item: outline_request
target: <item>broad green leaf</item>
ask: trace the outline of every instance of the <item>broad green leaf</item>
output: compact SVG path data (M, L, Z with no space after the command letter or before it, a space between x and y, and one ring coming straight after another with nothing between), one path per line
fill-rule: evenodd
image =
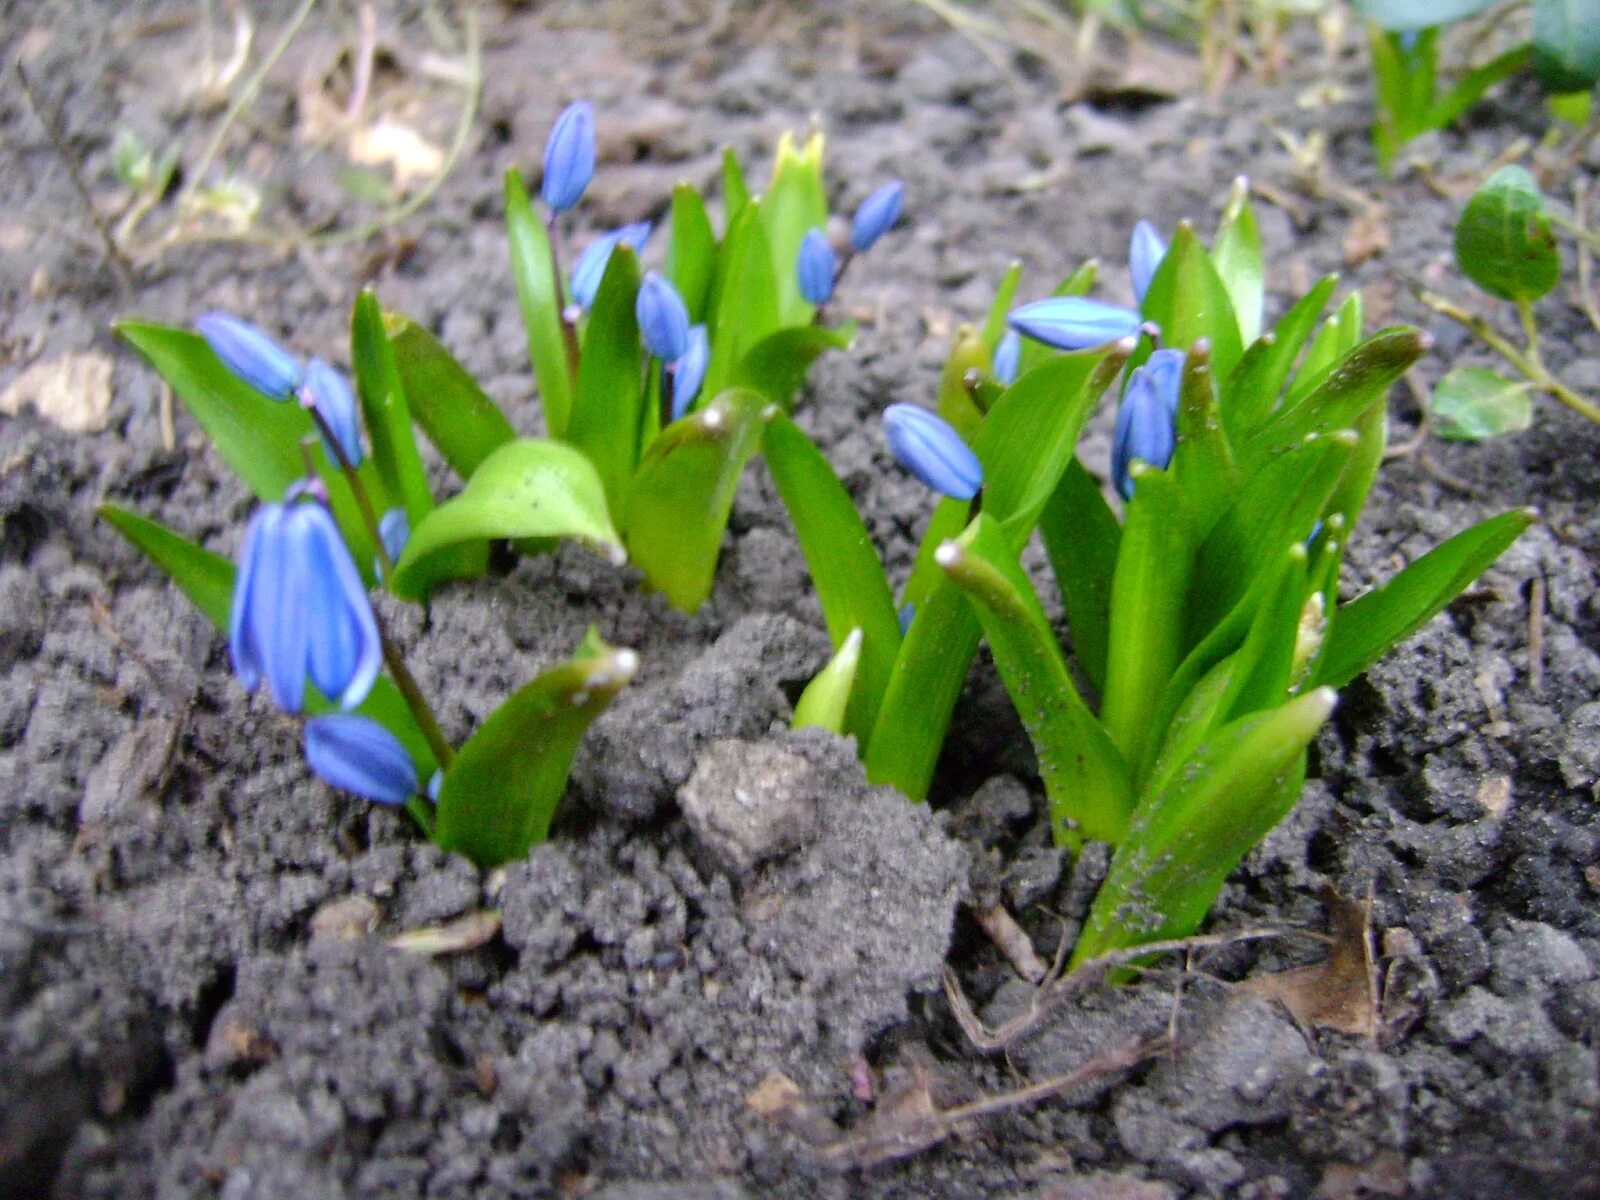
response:
M1243 718L1218 729L1188 761L1139 798L1127 835L1115 852L1107 879L1098 892L1070 962L1073 967L1116 949L1191 934L1202 922L1226 879L1242 858L1294 806L1303 778L1305 750L1334 708L1336 697L1331 688L1320 688L1277 709Z
M716 242L702 198L690 185L681 182L673 190L670 214L670 240L664 272L683 298L692 323L703 322L717 251Z
M811 364L827 350L847 350L854 340L856 326L853 321L834 328L818 325L806 325L780 329L768 335L749 350L734 368L731 386L749 388L760 392L786 412L791 412Z
M863 637L861 629L857 627L851 630L827 665L809 682L795 706L790 729L823 728L840 735L847 732L847 714L860 662Z
M764 397L748 389L721 392L711 403L667 427L646 449L624 508L623 529L629 554L652 588L659 590L681 611L693 611L709 596L737 481L761 441Z
M401 505L413 527L434 505L417 446L404 386L377 300L371 290L362 290L352 313L351 343L354 372L376 472L390 503Z
M1241 177L1233 186L1211 254L1212 260L1228 294L1237 320L1240 341L1248 347L1261 333L1264 303L1264 272L1259 232L1253 208L1250 202L1248 179Z
M1560 262L1542 194L1528 169L1513 164L1500 167L1470 198L1455 229L1455 255L1461 270L1485 291L1503 300L1523 302L1535 300L1549 292L1560 279Z
M1227 376L1220 403L1230 444L1240 445L1277 407L1292 367L1338 282L1337 275L1324 278L1289 310L1273 329L1251 344L1232 373Z
M1534 61L1544 86L1551 91L1573 91L1592 88L1600 76L1600 3L1595 0L1533 0L1533 37Z
M387 313L385 320L410 412L434 446L463 480L469 479L490 454L517 437L514 428L474 379L426 329L400 314Z
M414 530L397 566L393 585L398 596L420 600L444 580L482 572L483 556L468 564L455 548L464 545L481 546L484 556L492 539L573 538L585 541L619 562L622 558L621 541L608 514L601 479L592 464L576 449L563 443L523 438L501 447L485 460L459 495L435 508Z
M1354 0L1354 7L1358 13L1376 22L1384 29L1395 32L1409 32L1450 24L1483 11L1491 6L1495 0Z
M558 438L565 436L572 406L574 368L572 334L562 319L565 282L559 279L546 226L535 213L519 174L513 169L507 172L504 192L512 261L512 270L528 340L529 352L550 436Z
M763 435L763 454L804 553L835 648L840 648L852 629L862 630L863 643L845 732L855 735L863 750L871 734L901 639L896 609L875 547L851 499L824 456L794 422L779 413L768 422Z
M1110 598L1122 531L1098 483L1076 458L1068 466L1041 515L1039 529L1063 599L1074 657L1095 691L1104 692L1109 635Z
M761 203L752 200L743 206L720 251L707 314L711 358L703 388L706 395L714 397L732 385L735 368L755 346L778 328L777 285L772 272L772 261L761 217Z
M1308 555L1304 544L1295 543L1282 558L1275 583L1256 611L1249 631L1237 656L1234 676L1226 692L1218 717L1224 721L1279 707L1289 700L1289 689L1304 608L1309 590L1307 578Z
M594 466L604 486L607 505L619 513L640 455L641 424L643 419L645 355L635 316L640 277L637 259L629 246L619 244L612 252L596 295L584 339L571 415L564 440L582 452Z
M485 869L520 859L545 838L564 791L578 744L590 724L631 680L639 664L636 652L606 647L595 653L593 649L540 674L494 710L457 754L445 776L438 800L435 840L443 849L460 852Z
M1529 382L1507 380L1485 368L1458 368L1449 372L1435 387L1430 408L1434 430L1441 438L1461 440L1481 440L1527 429L1532 419L1531 386Z
M982 333L983 342L992 355L1008 328L1007 319L1021 281L1022 265L1018 260L1010 264L1002 278L985 322Z
M1369 53L1373 73L1376 110L1372 133L1375 156L1381 169L1387 174L1403 145L1426 129L1427 113L1432 104L1434 88L1434 41L1437 31L1429 29L1414 35L1414 44L1408 47L1399 34L1387 31L1377 22L1369 20L1366 27Z
M1406 567L1394 579L1340 607L1333 616L1317 673L1318 683L1339 688L1364 671L1392 647L1408 637L1438 613L1494 561L1538 515L1533 510L1521 509L1501 514L1459 533Z
M1044 612L1000 524L981 513L959 540L944 543L937 558L948 577L971 599L1002 678L1036 752L1039 770L1051 804L1053 834L1058 844L1079 845L1084 837L1115 843L1122 838L1134 802L1125 762L1078 692Z
M1185 357L1180 382L1177 422L1177 447L1169 467L1189 499L1191 510L1198 513L1218 512L1238 489L1239 477L1220 412L1218 398L1206 344L1202 342L1190 347Z
M809 229L826 229L828 214L822 176L823 135L814 131L797 151L792 135L785 133L779 138L772 179L760 206L776 287L777 324L782 328L809 324L816 309L800 294L796 263L801 242Z
M724 241L737 222L751 198L738 155L732 147L726 147L723 152L722 163L722 193L724 208Z
M1227 289L1211 259L1188 222L1180 223L1173 240L1146 293L1142 313L1162 328L1162 345L1185 350L1203 338L1210 342L1213 367L1219 378L1226 378L1240 359L1242 348L1239 322Z

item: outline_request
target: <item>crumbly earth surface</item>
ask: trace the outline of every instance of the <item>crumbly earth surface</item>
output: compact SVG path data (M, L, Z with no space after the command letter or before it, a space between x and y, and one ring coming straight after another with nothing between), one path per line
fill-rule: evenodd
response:
M1542 122L1538 95L1515 87L1422 148L1430 167L1385 180L1373 166L1355 34L1331 58L1309 31L1295 35L1276 81L1243 72L1211 99L1182 54L1130 72L1117 46L1087 75L1037 30L985 46L912 4L670 4L483 4L484 95L460 159L439 192L406 223L357 240L284 250L240 243L169 245L119 285L66 169L16 86L0 89L0 392L30 369L87 351L112 363L107 411L79 432L25 404L0 424L0 1197L603 1197L609 1200L837 1197L1568 1197L1597 1194L1600 1021L1599 430L1541 400L1530 431L1482 445L1439 443L1390 463L1351 547L1346 590L1365 588L1469 522L1513 505L1538 505L1544 517L1477 585L1347 693L1317 748L1301 805L1229 882L1211 928L1329 929L1327 892L1366 902L1379 954L1377 1029L1368 1036L1302 1024L1247 980L1319 959L1307 937L1229 946L1197 959L1197 972L1077 996L1003 1058L973 1049L940 989L943 966L991 1025L1026 1010L1030 993L973 916L1003 902L1046 959L1083 913L1104 857L1068 858L1050 846L1030 752L986 661L963 698L930 806L867 785L846 742L784 732L797 689L827 657L826 636L781 506L759 463L742 480L714 597L697 615L676 614L626 572L570 549L390 615L452 734L464 734L519 682L569 651L590 624L643 655L642 674L585 743L555 838L523 862L487 876L420 843L403 821L311 781L292 724L240 690L205 619L94 514L105 499L142 509L220 552L233 552L251 503L180 409L167 436L160 382L110 331L119 314L180 323L213 306L248 314L305 352L345 362L348 307L359 284L433 329L529 433L541 428L500 225L500 176L512 165L534 173L548 122L574 96L596 102L603 163L571 237L660 212L675 179L712 184L720 145L736 145L761 177L778 134L821 120L840 209L890 175L906 180L908 219L848 274L840 304L865 318L856 348L817 364L802 417L847 483L892 571L904 577L929 499L886 458L874 416L887 402L928 400L954 324L981 318L1004 265L1022 259L1029 299L1086 256L1103 261L1101 296L1126 300L1125 241L1137 217L1209 229L1235 175L1255 180L1275 304L1332 269L1366 294L1369 322L1417 321L1438 339L1425 379L1478 353L1410 299L1409 280L1449 287L1453 189ZM196 163L221 111L204 100L199 4L0 4L4 61L22 59L98 210L113 221L127 201L111 167L114 132L126 127ZM261 188L264 223L286 213L308 228L355 228L360 210L335 171L356 6L317 6L226 143L221 162ZM963 1125L942 1142L875 1165L818 1146L918 1095L945 1108L1070 1072L1129 1039L1174 1032L1175 1050L1062 1095ZM437 146L449 138L433 4L377 4L377 92ZM781 836L707 847L677 806L692 776L697 800L742 769L784 798ZM1562 288L1539 306L1551 361L1578 389L1600 394L1600 340ZM390 947L389 938L491 909L503 914L499 934L433 957ZM255 5L258 62L294 6ZM781 1121L759 1115L778 1073L799 1089ZM1091 468L1104 468L1110 414L1099 414L1086 444ZM1314 188L1292 148L1323 139ZM1416 424L1416 402L1396 392L1396 440ZM1594 145L1566 178L1592 182Z

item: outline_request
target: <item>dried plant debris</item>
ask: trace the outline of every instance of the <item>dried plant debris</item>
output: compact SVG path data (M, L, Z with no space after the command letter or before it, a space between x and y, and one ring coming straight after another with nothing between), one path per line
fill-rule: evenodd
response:
M1341 897L1329 887L1321 895L1331 917L1330 954L1319 963L1279 973L1249 979L1242 985L1246 990L1281 1001L1300 1024L1366 1037L1375 1037L1379 1027L1379 1009L1371 930L1371 898L1359 903Z

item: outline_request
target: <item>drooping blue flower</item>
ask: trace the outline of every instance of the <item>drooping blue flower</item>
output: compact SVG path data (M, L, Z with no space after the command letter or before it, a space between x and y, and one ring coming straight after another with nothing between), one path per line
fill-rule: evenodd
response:
M592 107L587 101L575 101L563 111L552 128L545 145L541 193L543 200L555 214L572 208L581 198L593 175L595 164L595 127Z
M883 416L884 433L890 449L896 459L926 485L947 496L961 500L970 500L983 485L983 468L977 457L952 426L931 411L913 404L897 403L886 407Z
M393 733L377 722L364 716L339 714L314 717L305 724L305 754L311 770L327 784L378 803L400 806L418 792L418 778L413 760Z
M900 632L903 637L907 635L916 615L916 604L907 601L898 611L897 616Z
M903 202L904 186L901 181L895 180L881 186L865 199L856 211L852 222L851 243L856 252L865 252L885 233L893 226L900 216Z
M1114 484L1125 500L1132 498L1135 483L1129 470L1136 459L1163 471L1169 465L1176 448L1176 421L1184 352L1176 349L1162 349L1153 352L1146 363L1133 372L1119 406L1113 435L1112 470Z
M409 519L404 508L396 507L386 511L380 519L378 529L385 550L391 562L398 562L409 539L410 533Z
M637 253L644 247L653 228L650 221L641 221L624 226L595 238L579 256L572 273L571 290L573 301L586 311L592 306L615 246L626 243Z
M1052 346L1070 350L1084 349L1132 335L1140 329L1141 315L1131 310L1077 296L1050 297L1016 309L1009 317L1010 326L1023 335Z
M796 270L800 292L808 303L818 306L825 304L831 297L837 272L837 257L826 235L821 229L813 228L805 234L798 252Z
M275 703L284 711L297 714L303 707L305 681L308 674L321 692L348 710L365 700L382 666L381 640L367 594L331 513L321 502L302 500L304 485L294 486L283 504L264 504L249 521L241 551L230 620L230 648L235 671L247 691L253 691L265 677Z
M676 363L672 373L672 420L681 419L689 410L702 388L709 364L710 351L707 327L703 323L690 327L687 351Z
M1019 371L1021 346L1019 334L1013 329L1008 329L997 344L993 357L993 375L997 381L1007 386L1015 382Z
M196 320L196 329L227 368L246 383L274 400L285 400L293 394L302 381L304 370L299 360L256 324L222 311L211 311Z
M363 457L360 433L360 420L354 393L344 374L318 357L308 363L299 391L302 403L320 415L330 429L351 466L359 466ZM324 436L323 445L330 458L337 463L338 457Z
M1128 255L1130 275L1136 302L1142 306L1151 281L1165 256L1168 248L1167 244L1150 221L1141 219L1136 225L1130 240Z
M683 357L688 348L689 318L685 304L674 286L657 272L649 272L640 287L636 303L636 317L644 341L651 354L664 363L674 362Z

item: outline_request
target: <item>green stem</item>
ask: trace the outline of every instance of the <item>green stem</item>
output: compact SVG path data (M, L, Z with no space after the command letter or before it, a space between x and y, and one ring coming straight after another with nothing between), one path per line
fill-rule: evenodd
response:
M377 515L366 488L355 467L324 417L314 405L305 405L322 437L325 446L331 450L338 466L348 482L365 526L373 542L385 584L392 578L394 564L384 544Z
M380 638L384 660L395 683L430 747L440 768L447 771L454 757L454 752L413 676L406 665L402 654L380 624Z

